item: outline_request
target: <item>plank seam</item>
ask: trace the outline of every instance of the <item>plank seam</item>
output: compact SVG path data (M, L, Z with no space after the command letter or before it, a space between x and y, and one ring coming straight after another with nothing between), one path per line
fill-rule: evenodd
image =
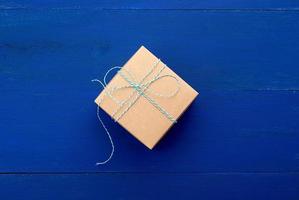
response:
M146 172L147 171L139 172L126 172L108 171L105 171L101 172L0 172L0 176L3 175L91 175L112 174L117 174L121 175L130 174L134 174L138 175L138 174L142 175L145 174L150 175L163 174L176 175L174 174L181 175L195 175L193 174L202 175L254 175L252 174L271 175L287 174L294 175L299 175L299 171L267 171L262 171L242 172L198 172L194 171L186 172L172 172L160 171L154 172L150 171Z
M242 8L238 9L232 8L107 8L97 7L93 8L89 7L68 7L48 8L26 7L12 7L0 6L0 11L15 10L68 10L88 10L109 11L188 11L209 12L297 12L299 11L299 7L291 8L259 8L261 9L253 8Z

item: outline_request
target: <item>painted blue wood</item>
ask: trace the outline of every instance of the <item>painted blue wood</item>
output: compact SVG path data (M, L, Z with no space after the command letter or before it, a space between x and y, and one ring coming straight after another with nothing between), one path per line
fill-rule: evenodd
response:
M176 0L169 1L165 0L158 0L160 1L152 0L125 0L127 1L119 0L91 0L87 1L81 0L46 0L42 1L34 0L0 0L0 8L11 9L46 8L52 8L79 9L83 8L102 9L271 9L278 10L283 9L298 10L299 2L295 0L266 0L262 1L256 0L249 0L245 1L239 0L214 0L204 1L190 0L186 1Z
M50 200L54 199L73 200L100 199L177 199L200 199L207 200L216 199L231 200L274 199L298 200L299 194L299 174L262 174L246 174L240 173L232 174L228 173L220 174L141 174L117 174L99 174L55 175L51 174L45 175L0 175L0 184L2 191L0 194L0 199L22 199L27 198L33 200Z
M116 152L112 162L107 165L98 167L94 165L99 159L104 159L110 150L110 144L95 115L95 106L92 101L94 95L97 91L96 87L87 91L83 91L79 88L68 91L61 89L46 92L41 90L32 92L11 94L1 99L1 105L6 105L0 110L6 115L1 115L1 127L0 156L6 162L1 162L0 171L4 172L33 171L37 172L44 171L50 172L87 171L164 172L186 172L190 171L199 172L225 172L229 171L246 172L264 171L281 172L298 171L299 167L298 151L299 145L298 120L299 93L287 92L204 92L153 151L148 150L108 117L104 118L115 140Z
M1 93L6 94L0 98L1 109L0 124L1 132L0 153L5 162L0 163L0 172L33 171L191 171L221 172L226 171L297 171L299 167L298 152L298 104L299 69L296 65L299 43L297 39L299 31L298 13L251 13L217 12L212 13L179 11L99 11L91 12L83 10L70 11L51 10L47 11L3 11L1 27ZM100 87L90 82L91 78L102 76L109 66L123 64L142 43L150 48L193 86L202 93L193 106L153 152L149 151L108 118L105 119L116 141L116 156L111 164L101 167L93 166L97 160L105 157L110 149L109 143L95 116L95 106L93 101L99 92Z
M35 1L24 2L25 9L17 9L18 5L9 7L7 3L18 4L12 1L1 5L0 18L0 133L0 199L19 199L27 195L32 199L90 199L100 197L103 191L105 199L146 199L161 198L240 199L298 199L299 143L299 72L298 63L299 41L298 11L229 10L122 10L123 6L118 6L119 10L84 9L97 4L84 5L81 1L79 8L65 9L66 5L75 6L66 1L54 6L47 2L38 6ZM100 77L110 66L123 64L142 43L150 49L195 88L201 91L200 96L156 148L152 151L148 150L103 113L104 118L115 139L116 152L112 162L105 166L97 167L93 164L109 153L110 145L96 118L94 99L101 88L91 83L91 79ZM159 8L166 8L160 3ZM47 9L62 7L64 9Z
M143 44L152 51L197 89L204 90L278 90L297 90L299 86L299 69L296 65L298 60L299 44L299 27L298 22L299 12L233 12L172 11L93 11L81 10L6 10L1 12L0 40L1 70L1 89L22 91L40 89L47 91L52 89L61 88L68 90L77 88L83 91L90 87L89 79L102 75L111 66L122 64Z
M298 135L298 100L299 70L296 64L299 43L296 39L299 32L298 13L250 13L216 12L212 13L179 11L130 11L103 11L90 12L82 10L76 11L8 11L2 12L1 39L1 92L5 94L1 99L1 130L0 153L5 162L0 163L0 171L8 172L27 171L191 171L271 171L297 171L299 166L298 153L299 144ZM109 66L124 63L128 58L142 43L151 49L192 85L202 93L194 105L154 151L150 152L108 118L105 118L115 139L117 149L113 162L107 166L97 167L93 164L99 159L104 158L110 149L109 143L95 116L95 106L93 101L99 92L100 87L90 82L91 78L102 76Z

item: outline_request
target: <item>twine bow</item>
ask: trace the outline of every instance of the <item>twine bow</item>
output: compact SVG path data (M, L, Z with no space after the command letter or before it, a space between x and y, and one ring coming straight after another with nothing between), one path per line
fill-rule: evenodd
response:
M111 116L117 121L122 117L123 117L142 95L145 98L169 120L174 123L176 123L176 119L152 98L152 96L155 96L163 98L169 98L174 96L178 93L180 88L179 81L177 77L170 74L161 75L162 71L165 69L165 65L163 64L162 68L155 74L153 78L145 82L145 81L155 70L161 61L160 59L152 66L141 80L138 83L132 73L124 68L118 67L118 66L110 68L106 73L103 79L103 82L97 79L93 79L92 81L99 82L102 86L104 90L105 94L98 102L100 105L106 96L110 98L112 101L118 105L118 108L113 112ZM167 78L172 78L175 82L176 87L174 91L166 94L156 92L151 89L150 86L159 80ZM118 69L117 73L128 83L128 85L122 86L116 86L111 88L107 87L107 77L112 71ZM98 118L106 132L110 140L112 148L111 154L107 160L102 162L97 163L97 165L104 164L108 162L112 158L114 151L114 145L111 136L99 115L99 105L97 111ZM120 100L114 97L114 94L119 91L124 89L133 89L131 93L124 100Z

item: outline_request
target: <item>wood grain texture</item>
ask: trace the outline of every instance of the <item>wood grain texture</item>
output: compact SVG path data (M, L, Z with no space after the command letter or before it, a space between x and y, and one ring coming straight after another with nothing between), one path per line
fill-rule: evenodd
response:
M120 3L115 10L85 8L82 1L77 9L67 9L65 5L74 6L66 1L52 7L48 1L35 7L36 1L27 1L24 9L6 8L6 2L0 12L0 136L0 199L18 199L27 194L33 199L94 199L102 194L108 199L167 199L168 197L206 199L298 199L299 145L299 72L298 63L299 41L299 13L296 9L275 11L264 10L169 10L161 4L158 10L146 3L151 9L123 9ZM94 100L101 88L89 81L94 78L100 78L110 66L121 65L133 54L140 45L144 45L157 55L192 86L201 92L200 96L161 142L153 151L149 151L103 113L104 119L113 135L116 145L115 157L108 165L96 167L95 162L105 158L110 150L110 144L96 118ZM295 2L285 1L287 5ZM177 7L184 8L178 2ZM154 188L152 193L148 188ZM90 3L90 7L97 5Z
M299 174L232 174L227 173L221 174L144 174L114 174L55 174L15 175L0 175L0 185L3 190L0 194L0 199L11 199L12 195L16 199L22 199L29 196L31 200L50 199L76 200L97 199L166 199L170 198L181 199L201 199L205 200L216 199L222 199L226 200L235 199L242 199L246 200L257 199L297 199L299 194L299 189L298 185L299 179Z
M75 88L82 90L92 87L88 81L93 78L101 76L111 66L124 64L131 55L143 44L157 55L174 70L198 90L299 90L299 69L296 65L299 48L299 27L298 22L299 12L223 12L179 11L115 11L63 10L7 10L1 12L0 38L1 64L1 89L11 90L42 89L46 91L58 88L67 90Z
M1 115L1 131L3 140L0 141L2 162L0 166L1 171L8 172L36 172L45 171L49 172L88 171L107 171L130 172L138 171L147 172L163 171L196 172L219 172L234 171L249 172L262 171L281 172L298 171L299 167L298 150L299 143L298 126L299 94L287 91L277 92L203 92L198 100L190 108L181 119L153 151L147 149L108 117L105 117L105 121L111 131L116 143L116 152L112 162L99 168L94 165L99 159L104 159L110 150L110 144L95 116L95 106L91 100L97 89L82 92L79 88L70 91L58 90L45 93L18 93L1 99L1 104L6 106L0 110L6 115Z

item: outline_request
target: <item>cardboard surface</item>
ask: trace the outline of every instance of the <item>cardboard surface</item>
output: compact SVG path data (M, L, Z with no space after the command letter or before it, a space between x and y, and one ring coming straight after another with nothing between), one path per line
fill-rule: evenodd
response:
M114 87L129 86L131 85L119 74L117 73L107 85L106 89L102 91L95 101L100 107L113 118L116 119L120 117L117 122L141 142L149 148L152 149L165 134L169 128L173 125L173 122L170 120L146 98L138 93L134 88L130 87L112 91ZM196 97L199 94L189 85L161 61L148 76L144 79L142 83L145 83L153 79L160 71L164 67L165 67L159 76L170 75L175 76L179 82L178 86L175 79L166 76L153 82L143 93L153 100L176 119L183 113ZM129 59L129 61L123 66L121 70L124 74L131 73L127 76L139 84L142 80L158 61L159 59L143 46ZM163 97L155 95L157 93L165 96L171 93L177 89L179 86L179 90L174 96L168 97ZM129 96L130 98L125 105L120 108L119 102L115 102L115 100L120 101L127 99ZM112 92L113 100L106 92ZM129 108L130 102L131 102L136 102Z

